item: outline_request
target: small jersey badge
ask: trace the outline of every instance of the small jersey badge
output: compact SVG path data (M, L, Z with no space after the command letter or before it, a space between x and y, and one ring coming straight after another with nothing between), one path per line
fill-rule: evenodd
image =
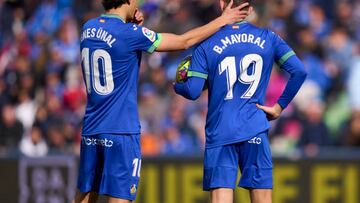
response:
M142 31L143 33L145 37L146 37L152 42L154 42L156 39L156 34L155 32L144 27L143 26Z
M138 191L137 190L136 184L133 184L130 189L130 193L133 194L134 194Z

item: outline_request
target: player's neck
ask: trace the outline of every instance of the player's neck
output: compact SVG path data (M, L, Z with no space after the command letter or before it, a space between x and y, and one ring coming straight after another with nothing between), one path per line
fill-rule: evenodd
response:
M122 6L122 7L114 9L113 9L106 11L107 16L108 15L112 15L116 16L120 18L125 22L127 22L127 12L123 7L125 6Z
M237 24L243 24L249 22L245 19L243 20L236 23Z

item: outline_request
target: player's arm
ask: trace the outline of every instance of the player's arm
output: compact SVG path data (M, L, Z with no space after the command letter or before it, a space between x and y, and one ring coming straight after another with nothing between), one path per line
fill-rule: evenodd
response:
M204 88L205 83L208 77L208 67L207 62L206 51L205 53L206 48L203 48L200 44L195 50L192 57L191 56L191 61L186 75L185 82L183 83L175 83L174 88L175 92L180 95L181 95L186 98L191 100L195 100L200 97L201 94Z
M278 100L278 103L284 110L296 95L299 90L306 79L307 73L305 70L304 66L300 59L296 56L294 52L290 52L289 54L292 55L289 59L284 62L280 67L290 74L290 77L283 93ZM288 56L283 56L286 57Z
M275 105L271 107L263 106L258 104L257 106L265 112L267 113L267 116L269 120L274 120L280 117L280 115L282 112L294 98L301 87L306 78L307 74L303 65L299 58L294 54L288 60L281 65L281 68L288 72L290 75L290 77L287 84L285 89Z
M249 5L245 3L235 8L231 8L232 4L232 0L231 2L224 11L222 15L209 23L203 26L196 28L181 35L172 34L168 33L161 33L161 41L156 50L160 52L167 51L171 51L182 50L187 49L204 40L209 37L216 32L222 27L228 24L239 22L246 18L248 15L248 11L242 11L242 9Z
M195 100L199 98L202 92L206 80L204 78L196 77L189 77L187 81L184 83L175 83L174 88L175 92L180 95L190 100Z
M284 110L297 94L305 80L307 75L303 64L300 59L296 56L295 52L291 49L288 46L284 41L279 38L278 40L278 44L276 47L276 54L277 62L280 68L284 70L290 74L290 77L287 84L285 89L275 105L271 107L263 106L258 104L257 106L261 109L266 113L269 120L274 120L278 118L283 110Z

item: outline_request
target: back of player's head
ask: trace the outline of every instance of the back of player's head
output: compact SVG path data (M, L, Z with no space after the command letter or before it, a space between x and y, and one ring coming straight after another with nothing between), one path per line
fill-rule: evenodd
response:
M107 11L111 9L115 9L122 6L124 4L130 4L130 0L102 0L102 4L105 10Z
M252 0L233 0L233 6L231 7L235 7L239 6L244 3L248 2L251 7L251 4ZM223 0L225 4L226 7L228 4L229 4L231 0ZM244 8L247 9L247 8L248 7Z

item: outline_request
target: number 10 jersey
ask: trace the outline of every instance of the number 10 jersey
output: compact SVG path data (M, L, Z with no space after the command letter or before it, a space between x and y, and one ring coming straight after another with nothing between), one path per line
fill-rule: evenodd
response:
M90 20L83 26L81 40L81 64L87 92L87 104L83 124L82 136L86 136L109 133L114 134L140 134L140 124L138 116L137 102L138 76L141 59L142 51L152 53L156 48L160 42L162 36L146 28L130 23L125 23L120 17L113 15L104 15Z

